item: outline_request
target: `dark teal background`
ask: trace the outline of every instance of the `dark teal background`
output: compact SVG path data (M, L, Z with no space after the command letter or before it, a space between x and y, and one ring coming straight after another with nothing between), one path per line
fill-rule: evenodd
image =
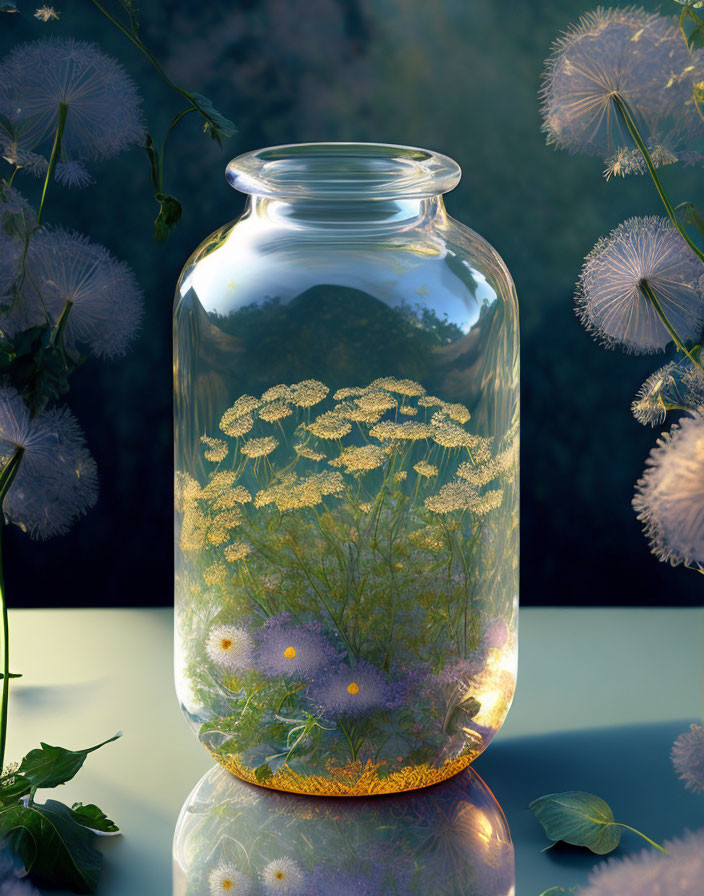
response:
M156 245L151 234L154 211L145 153L136 149L112 161L92 166L96 184L79 193L51 185L46 221L81 230L133 265L145 293L146 314L141 334L126 359L105 363L90 360L76 375L69 404L81 420L100 468L101 494L97 507L66 536L44 544L33 543L16 530L8 534L6 560L11 606L154 605L172 601L171 303L177 276L188 255L207 234L242 211L243 201L224 181L224 165L233 155L265 145L314 140L365 140L422 145L453 156L463 166L463 180L446 201L451 214L486 237L503 255L517 283L522 323L522 602L526 604L700 604L702 579L694 572L666 567L651 557L630 504L634 483L658 434L635 423L628 406L643 379L666 359L662 356L634 357L598 348L577 322L572 311L572 291L583 258L596 240L628 216L661 213L651 184L643 177L603 182L600 161L547 149L540 131L537 93L543 61L557 32L593 6L589 3L510 0L499 5L485 0L260 0L196 3L143 0L141 12L143 38L176 82L205 95L239 127L222 151L201 133L196 117L186 117L168 145L165 189L182 199L185 217L168 243ZM35 4L26 4L21 14L0 16L0 54L17 42L53 34L95 41L124 64L141 87L150 129L158 138L181 104L140 54L86 1L57 4L62 20L47 25L32 19ZM697 197L701 172L668 168L663 175L675 201ZM39 183L25 175L15 183L35 198Z

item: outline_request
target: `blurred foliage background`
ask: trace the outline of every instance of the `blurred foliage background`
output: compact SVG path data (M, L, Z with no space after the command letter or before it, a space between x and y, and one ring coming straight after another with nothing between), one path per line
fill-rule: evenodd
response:
M141 3L142 37L177 83L207 96L239 129L222 151L202 133L195 115L187 117L169 141L164 187L184 203L184 218L166 244L155 244L151 233L155 213L146 155L137 149L92 170L97 183L80 192L52 186L45 220L82 231L133 266L145 292L146 312L141 335L126 359L105 363L90 361L74 378L69 404L83 423L101 474L99 505L66 536L38 546L16 530L7 533L7 578L14 606L158 605L172 602L171 304L178 273L189 254L206 235L241 212L243 201L224 181L224 166L231 156L265 145L322 140L361 140L413 144L438 150L455 158L464 169L461 184L447 199L448 212L486 237L501 252L516 280L522 319L522 603L527 604L700 604L701 580L695 572L665 566L652 558L630 505L634 483L659 432L641 427L630 415L629 405L641 382L665 359L627 356L599 348L579 325L572 311L573 289L583 258L596 240L628 216L662 213L649 181L642 177L603 182L601 160L570 156L546 148L540 129L537 94L544 60L557 33L594 5L583 2L456 0L219 0L206 4L161 0ZM158 137L182 105L135 48L85 0L57 2L60 21L43 23L33 19L34 6L19 3L21 12L0 18L0 55L19 42L53 34L94 41L123 63L142 88L150 131ZM696 197L698 171L669 167L663 175L676 201ZM15 184L34 200L40 184L25 174ZM672 15L675 3L644 4Z

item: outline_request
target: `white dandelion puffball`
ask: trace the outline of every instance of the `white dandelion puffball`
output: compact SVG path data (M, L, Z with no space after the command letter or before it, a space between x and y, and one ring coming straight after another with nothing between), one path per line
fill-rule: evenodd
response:
M637 484L633 505L643 525L653 552L660 560L676 565L683 564L704 569L704 416L698 413L683 419L660 438L648 457L646 470Z
M211 872L208 878L209 888L211 896L251 896L254 891L253 881L248 875L238 870L233 863L222 863Z
M46 38L17 46L0 62L0 83L2 87L0 110L13 123L17 145L23 150L49 155L57 128L60 102L69 107L62 142L62 151L69 160L109 159L132 145L142 144L145 134L140 98L136 86L123 67L100 50L96 45L65 38Z
M660 425L665 421L667 412L671 410L687 410L691 411L704 410L704 370L686 358L680 361L671 361L658 369L644 382L631 406L632 413L638 422L652 426Z
M46 411L31 419L29 409L14 389L0 389L0 464L6 465L18 448L23 450L21 462L3 505L4 516L35 538L42 539L66 532L74 522L96 503L98 491L96 465L86 446L82 430L68 409Z
M95 356L111 358L124 355L139 326L142 314L142 295L131 268L125 263L114 258L108 250L79 234L57 229L39 231L31 241L28 256L28 268L38 295L27 301L26 317L40 323L47 315L56 324L68 301L70 308L63 340L69 350L86 345Z
M209 632L206 645L206 652L209 658L217 665L228 671L235 671L248 667L251 663L254 647L253 641L246 631L235 626L226 624L214 626Z
M261 876L262 883L267 896L304 896L306 886L305 875L300 865L294 860L288 857L283 857L268 863L263 870Z
M690 53L674 20L633 7L607 9L599 8L585 15L558 39L546 64L541 91L543 126L548 142L577 153L606 157L624 147L633 149L634 143L623 122L614 100L617 95L628 107L645 142L671 152L696 146L703 129L693 98L695 82L700 81L704 73L704 53L698 49Z
M704 320L704 266L667 219L655 217L636 217L624 221L606 237L599 240L585 260L577 286L575 306L577 315L585 327L606 347L611 348L618 344L631 352L645 354L664 350L672 338L640 286L647 284L656 296L673 328L685 342L695 340L700 336Z

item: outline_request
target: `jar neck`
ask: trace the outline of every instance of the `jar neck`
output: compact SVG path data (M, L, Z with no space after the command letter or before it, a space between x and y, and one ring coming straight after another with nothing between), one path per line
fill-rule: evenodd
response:
M247 206L247 216L253 221L257 220L285 228L333 232L394 231L439 224L447 218L442 194L426 198L405 198L401 196L390 199L356 198L321 199L316 197L290 198L250 195Z

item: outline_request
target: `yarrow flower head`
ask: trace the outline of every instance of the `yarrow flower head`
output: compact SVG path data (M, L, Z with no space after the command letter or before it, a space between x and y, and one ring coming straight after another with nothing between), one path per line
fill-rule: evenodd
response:
M20 44L6 56L0 65L0 82L3 86L0 110L14 125L16 141L22 150L49 155L55 136L59 117L59 103L68 108L61 148L69 160L76 161L110 158L132 145L143 143L145 131L137 88L122 66L107 56L95 45L64 38L46 38L30 43Z
M680 839L664 843L669 854L646 850L637 855L619 860L611 859L597 867L590 877L588 886L577 891L576 896L624 896L632 894L639 896L692 896L701 892L701 883L704 878L704 829L694 833L688 833Z
M633 148L633 141L623 122L616 100L626 104L646 142L666 147L671 153L692 144L702 130L694 100L694 85L704 75L704 54L698 50L690 53L674 21L635 7L607 9L599 8L581 17L579 24L566 31L557 41L547 62L541 91L543 124L548 142L577 153L606 157L624 147Z
M309 678L320 669L334 662L336 658L336 652L319 628L314 625L292 625L288 616L284 615L269 620L258 632L256 658L256 665L267 675L297 678Z
M675 742L673 746L671 756L674 767L687 789L700 793L704 793L704 726L692 724L689 730L683 733Z
M228 671L237 671L249 667L253 656L254 645L251 637L245 630L229 624L213 626L209 631L206 644L206 652L209 658L217 665Z
M254 892L254 883L248 875L238 869L234 864L225 862L213 869L208 878L208 882L211 896L251 896Z
M105 248L76 233L56 229L41 231L34 236L30 244L27 264L36 292L25 290L26 294L5 323L11 334L32 325L43 323L48 317L55 325L68 305L66 321L63 333L64 344L70 351L85 345L97 356L110 358L124 355L139 326L142 313L141 293L131 268L113 257Z
M340 666L331 669L320 675L308 692L309 699L328 716L337 717L341 716L358 717L385 708L392 708L398 703L399 687L388 684L380 671L367 661L362 660L353 668L346 666Z
M269 862L264 868L261 874L261 879L263 887L267 896L304 896L308 891L305 873L299 864L293 859L289 857L283 857Z
M645 472L637 484L633 505L649 539L652 551L661 560L676 565L682 563L704 569L704 415L699 413L684 418L661 437L649 455Z
M645 382L639 391L631 407L634 416L641 424L653 426L660 425L665 421L667 412L671 410L687 410L694 411L704 409L704 370L687 359L680 361L671 361L654 372Z
M704 324L704 266L671 224L663 217L629 218L604 238L600 239L586 259L578 282L576 298L576 313L583 324L608 348L619 344L629 351L637 353L650 353L664 350L672 338L646 294L652 291L674 329L685 342L698 339Z
M22 454L20 463L3 505L4 516L35 538L42 539L66 532L74 522L96 503L98 491L96 465L86 446L83 434L73 415L66 409L45 411L31 419L28 407L14 389L0 389L0 467L4 467L20 448Z

